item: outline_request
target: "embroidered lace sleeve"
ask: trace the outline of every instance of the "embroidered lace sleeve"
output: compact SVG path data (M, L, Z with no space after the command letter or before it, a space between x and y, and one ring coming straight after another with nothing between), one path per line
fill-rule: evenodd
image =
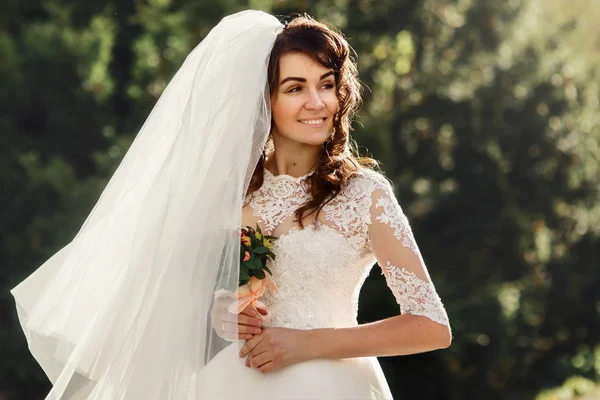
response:
M385 276L387 284L393 293L400 307L403 314L419 315L449 327L448 317L441 300L431 280L415 240L407 218L403 212L394 195L391 187L386 180L378 185L373 192L371 208L371 224L369 232L370 245Z

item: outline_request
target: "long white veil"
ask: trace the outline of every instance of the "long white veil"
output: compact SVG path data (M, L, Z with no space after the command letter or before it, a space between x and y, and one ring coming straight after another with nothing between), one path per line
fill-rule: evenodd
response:
M247 11L224 18L191 53L164 92L88 218L75 238L12 291L31 351L55 386L46 399L159 400L202 399L202 388L196 387L194 377L218 351L228 344L214 335L209 316L214 292L218 289L235 291L238 282L241 210L245 193L269 132L271 119L267 78L267 63L275 38L284 26L275 18L259 11Z

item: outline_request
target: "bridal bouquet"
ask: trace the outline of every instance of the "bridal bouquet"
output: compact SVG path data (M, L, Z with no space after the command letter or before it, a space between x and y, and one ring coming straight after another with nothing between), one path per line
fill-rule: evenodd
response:
M263 235L258 225L256 225L256 230L248 226L241 229L240 267L239 282L239 286L237 294L237 301L230 305L229 312L237 314L241 313L248 305L253 305L255 308L264 310L262 315L268 317L268 311L265 305L258 300L264 293L266 288L272 291L276 290L276 285L272 282L267 274L272 275L267 265L275 259L275 255L272 251L273 247L271 241L277 239L276 237Z
M241 229L241 245L240 252L241 260L240 269L239 286L250 283L253 276L260 280L264 280L266 277L265 271L272 275L266 263L275 259L275 255L272 251L273 247L271 241L277 239L276 237L263 235L257 224L256 230L248 226Z

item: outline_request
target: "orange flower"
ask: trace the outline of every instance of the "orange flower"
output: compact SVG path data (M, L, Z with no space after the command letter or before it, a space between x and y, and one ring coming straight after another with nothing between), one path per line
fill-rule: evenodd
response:
M246 246L250 246L251 244L251 238L248 236L242 236L241 240Z

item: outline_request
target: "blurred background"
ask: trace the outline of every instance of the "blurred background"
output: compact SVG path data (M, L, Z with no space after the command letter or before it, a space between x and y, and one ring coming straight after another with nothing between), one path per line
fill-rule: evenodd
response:
M450 349L419 355L380 359L396 399L600 399L600 3L596 0L169 0L3 0L0 15L0 400L38 400L50 390L48 381L28 351L8 291L74 237L163 89L189 52L223 16L247 8L263 9L280 17L303 11L341 28L357 52L361 80L365 83L364 104L353 131L362 152L380 160L409 218L436 287L447 307L455 337ZM359 320L365 322L396 315L398 308L377 266L362 289Z

